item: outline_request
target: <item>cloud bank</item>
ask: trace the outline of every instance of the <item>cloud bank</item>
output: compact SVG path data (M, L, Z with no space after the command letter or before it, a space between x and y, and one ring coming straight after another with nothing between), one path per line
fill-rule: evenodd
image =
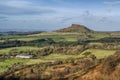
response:
M120 5L120 1L98 0L58 0L3 0L1 1L0 2L0 30L14 30L12 29L19 30L49 30L49 31L66 27L74 23L78 24L82 24L87 26L92 29L97 30L102 30L100 31L107 30L120 30L119 24L120 22L120 11L119 9ZM105 9L109 7L109 11ZM118 5L116 6L113 5Z

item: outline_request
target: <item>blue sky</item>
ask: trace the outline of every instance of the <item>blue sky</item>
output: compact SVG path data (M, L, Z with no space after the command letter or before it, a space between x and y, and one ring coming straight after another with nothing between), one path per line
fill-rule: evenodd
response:
M120 0L0 0L0 31L5 31L10 30L15 31L13 30L22 31L36 31L45 30L50 31L66 27L70 26L72 24L81 24L86 26L91 29L99 31L120 31Z

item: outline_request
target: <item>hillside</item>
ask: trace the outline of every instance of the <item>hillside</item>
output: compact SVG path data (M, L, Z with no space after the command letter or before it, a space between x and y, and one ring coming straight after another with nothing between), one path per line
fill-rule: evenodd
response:
M100 60L93 57L81 58L74 60L75 59L70 59L63 61L59 61L52 63L51 62L47 63L43 63L29 66L25 68L18 70L15 71L4 76L2 79L9 80L10 80L12 76L12 79L26 80L25 79L29 80L33 79L34 80L119 80L120 73L119 75L120 67L119 63L120 61L120 53L118 50L116 53L105 58Z
M73 23L70 27L58 30L54 31L57 32L91 32L94 31L87 28L87 27L83 25L74 24Z

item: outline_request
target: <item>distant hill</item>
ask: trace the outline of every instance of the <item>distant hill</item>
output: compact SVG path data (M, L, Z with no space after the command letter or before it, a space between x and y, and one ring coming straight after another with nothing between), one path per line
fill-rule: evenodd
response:
M57 32L91 32L94 31L90 29L83 25L74 24L73 23L70 27L58 30L54 31Z

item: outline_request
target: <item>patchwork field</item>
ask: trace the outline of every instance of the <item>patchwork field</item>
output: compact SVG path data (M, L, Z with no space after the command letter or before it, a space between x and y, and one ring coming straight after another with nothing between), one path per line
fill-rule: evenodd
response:
M33 34L33 35L22 35L22 36L1 36L1 38L8 39L10 40L32 41L32 40L37 40L37 39L48 39L48 38L52 38L53 40L58 42L58 41L76 41L77 40L77 38L79 36L78 33L73 33L72 35L71 33L62 33L61 35L60 33L52 33L52 32L49 32L49 33L40 33L40 34ZM4 41L4 40L1 40L1 41ZM76 34L74 35L74 34Z
M43 80L47 80L51 78L51 80L67 80L79 77L81 76L79 75L83 75L93 68L95 68L97 64L98 65L99 65L105 62L98 63L101 61L105 59L109 56L114 54L116 51L120 50L120 32L99 32L91 30L85 27L86 26L78 25L75 24L67 28L51 32L46 32L34 34L30 34L26 35L27 34L17 35L8 35L0 36L0 74L3 73L6 75L7 72L11 72L10 74L13 78L12 72L13 74L18 68L18 74L15 73L16 74L15 79L16 77L21 78L21 79L25 77L29 78L34 77L35 79L36 80L36 76ZM116 53L112 60L108 58L106 65L109 65L109 63L113 62L115 63L111 65L117 65L119 61L119 56L118 58ZM21 59L26 56L28 57L31 56L33 57ZM28 72L24 72L24 68L27 69ZM19 55L23 56L18 58L15 57ZM46 70L48 70L47 74ZM44 75L44 73L46 74L48 75Z

